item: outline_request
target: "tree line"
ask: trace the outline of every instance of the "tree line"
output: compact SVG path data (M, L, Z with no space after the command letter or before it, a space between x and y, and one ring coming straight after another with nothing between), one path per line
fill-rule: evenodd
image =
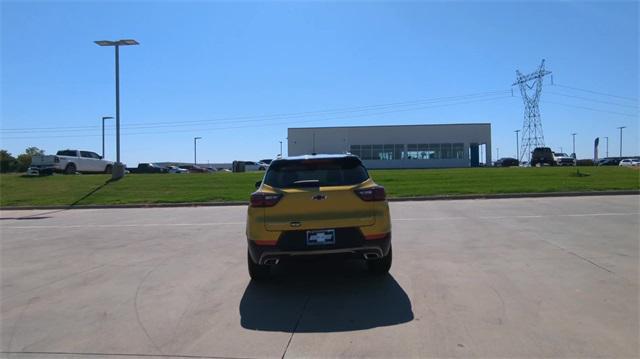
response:
M31 163L32 157L38 155L44 155L44 151L36 147L29 147L25 149L25 153L23 153L15 157L5 149L0 150L0 173L15 172L26 172L29 167Z

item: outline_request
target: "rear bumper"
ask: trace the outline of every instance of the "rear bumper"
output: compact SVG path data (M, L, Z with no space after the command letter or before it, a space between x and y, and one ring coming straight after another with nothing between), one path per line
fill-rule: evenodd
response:
M287 238L284 231L276 245L258 245L254 240L248 240L248 247L250 256L255 263L262 264L275 264L283 258L301 256L336 255L341 254L354 255L366 259L376 259L387 255L391 245L391 233L387 233L384 237L378 239L368 240L361 234L345 240L341 242L338 236L336 244L327 246L319 247L315 246L307 247L303 239L295 238Z

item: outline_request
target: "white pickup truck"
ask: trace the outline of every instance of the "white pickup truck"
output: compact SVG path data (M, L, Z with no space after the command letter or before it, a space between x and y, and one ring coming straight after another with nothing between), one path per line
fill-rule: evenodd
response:
M113 168L113 162L105 160L99 155L91 151L73 150L61 150L55 155L37 155L32 157L31 165L28 171L29 175L36 175L55 172L61 172L67 174L73 174L77 172L84 173L111 173Z

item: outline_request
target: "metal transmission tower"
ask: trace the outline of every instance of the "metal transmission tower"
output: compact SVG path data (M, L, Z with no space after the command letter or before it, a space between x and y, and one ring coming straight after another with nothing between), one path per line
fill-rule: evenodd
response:
M544 147L544 138L539 108L539 101L542 89L543 77L552 73L544 69L545 60L543 59L538 70L527 75L523 75L519 70L516 70L517 80L511 86L519 85L525 108L521 139L521 148L519 161L521 161L528 155L530 160L531 151L537 147ZM530 89L532 93L529 93Z

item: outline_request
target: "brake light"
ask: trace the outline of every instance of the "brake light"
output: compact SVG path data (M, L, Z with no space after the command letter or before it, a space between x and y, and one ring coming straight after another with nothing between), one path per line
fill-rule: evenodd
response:
M282 196L281 194L275 194L260 192L255 192L251 194L250 203L251 207L272 207L278 203Z
M355 191L360 198L365 201L382 201L386 200L386 193L384 187L381 186L371 187L372 188L360 189Z
M60 158L56 156L54 156L54 163L58 163L60 162Z

